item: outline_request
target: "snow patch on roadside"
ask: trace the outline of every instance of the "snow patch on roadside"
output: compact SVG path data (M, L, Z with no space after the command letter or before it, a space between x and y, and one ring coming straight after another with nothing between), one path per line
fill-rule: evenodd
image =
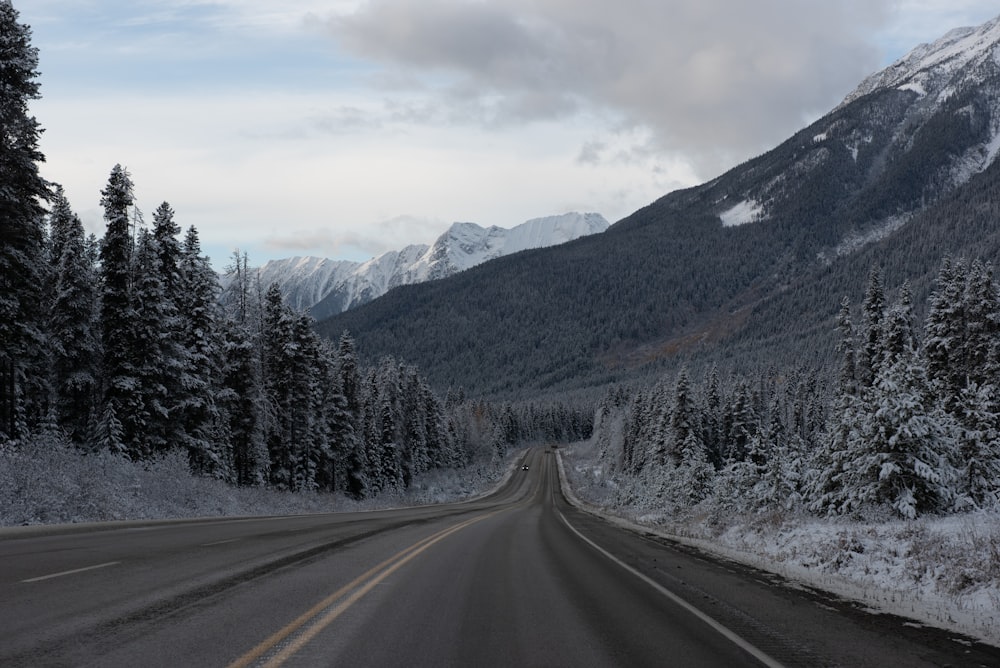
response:
M994 511L908 521L898 520L870 523L787 514L757 515L730 518L726 526L712 526L699 517L680 518L647 509L640 511L614 504L613 481L595 467L601 462L590 443L583 443L559 450L560 475L568 499L576 505L597 513L620 526L650 532L728 559L777 574L790 581L863 604L874 611L893 614L1000 646L1000 513Z

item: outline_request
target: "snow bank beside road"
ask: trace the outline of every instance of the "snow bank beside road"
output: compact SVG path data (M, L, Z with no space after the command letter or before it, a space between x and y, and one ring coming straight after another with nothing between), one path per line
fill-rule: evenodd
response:
M365 510L466 500L496 487L519 453L513 451L504 462L497 461L460 470L430 471L416 479L410 489L396 494L386 494L359 502L338 494L301 492L294 493L265 488L235 487L218 480L191 475L185 454L177 451L149 462L135 463L107 452L85 454L53 438L41 437L32 442L19 445L0 445L0 527L29 525L230 516L277 515Z
M729 516L724 523L711 523L708 512L683 518L645 511L639 516L630 507L614 505L614 481L604 477L597 454L588 442L560 450L560 464L571 491L570 500L619 524L630 525L781 576L794 583L823 590L876 611L898 615L926 625L947 629L1000 647L1000 516L997 512L956 515L946 517L861 523L842 519L828 519L807 515L769 515Z

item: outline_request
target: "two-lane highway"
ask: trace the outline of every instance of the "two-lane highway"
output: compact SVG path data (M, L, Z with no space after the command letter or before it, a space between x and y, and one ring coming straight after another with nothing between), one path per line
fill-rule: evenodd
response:
M528 471L519 469L496 494L475 502L367 513L0 530L0 666L332 666L477 666L1000 665L1000 649L954 640L949 633L917 628L893 617L867 615L808 591L776 586L771 577L615 527L566 503L561 493L555 455L548 449L527 452Z

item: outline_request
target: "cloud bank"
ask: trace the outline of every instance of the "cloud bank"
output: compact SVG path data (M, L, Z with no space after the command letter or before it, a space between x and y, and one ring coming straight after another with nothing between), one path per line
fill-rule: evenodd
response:
M443 104L454 105L485 125L501 125L556 120L582 114L603 116L609 128L649 128L653 150L687 155L700 172L715 169L768 148L816 115L827 111L879 65L881 54L873 43L873 35L887 20L889 3L882 0L758 0L752 3L727 0L638 0L615 3L598 0L510 0L501 4L469 0L427 0L417 3L394 0L373 0L355 10L328 20L327 28L340 45L355 55L416 76ZM592 163L600 157L597 140L583 148L584 159Z

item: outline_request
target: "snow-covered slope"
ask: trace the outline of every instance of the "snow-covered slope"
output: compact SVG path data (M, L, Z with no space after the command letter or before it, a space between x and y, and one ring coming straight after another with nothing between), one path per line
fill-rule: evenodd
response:
M604 231L609 224L599 213L568 213L563 215L532 219L511 229L495 227L484 228L474 223L454 223L409 270L415 282L439 278L461 271L495 258L525 250L558 245L580 237Z
M918 46L894 64L866 78L836 108L771 151L705 184L664 198L678 211L690 212L710 202L712 214L726 227L769 221L799 228L813 225L831 242L816 255L826 260L856 250L904 227L907 221L990 167L1000 153L1000 16L978 27L953 29L935 42Z
M951 165L948 187L957 186L990 166L1000 151L1000 114L996 113L1000 92L998 81L1000 74L1000 16L980 26L953 29L935 42L920 45L891 66L870 76L845 98L840 108L870 93L893 89L915 94L917 99L905 128L911 132L934 117L947 113L954 116L954 121L964 121L969 127L969 131L980 135Z
M533 219L511 229L494 226L486 228L471 222L455 223L431 245L410 245L398 251L390 251L363 263L312 257L297 257L269 261L256 271L262 286L278 283L290 305L300 310L311 309L314 318L321 319L375 299L394 287L443 278L495 258L526 250L561 244L583 236L603 232L610 224L599 213L573 213Z
M879 89L894 88L913 91L921 95L932 93L946 97L951 95L959 81L950 82L955 75L964 80L982 81L986 72L993 71L1000 62L1000 16L978 27L965 27L952 30L933 43L921 44L897 62L867 78L845 100L843 105Z

